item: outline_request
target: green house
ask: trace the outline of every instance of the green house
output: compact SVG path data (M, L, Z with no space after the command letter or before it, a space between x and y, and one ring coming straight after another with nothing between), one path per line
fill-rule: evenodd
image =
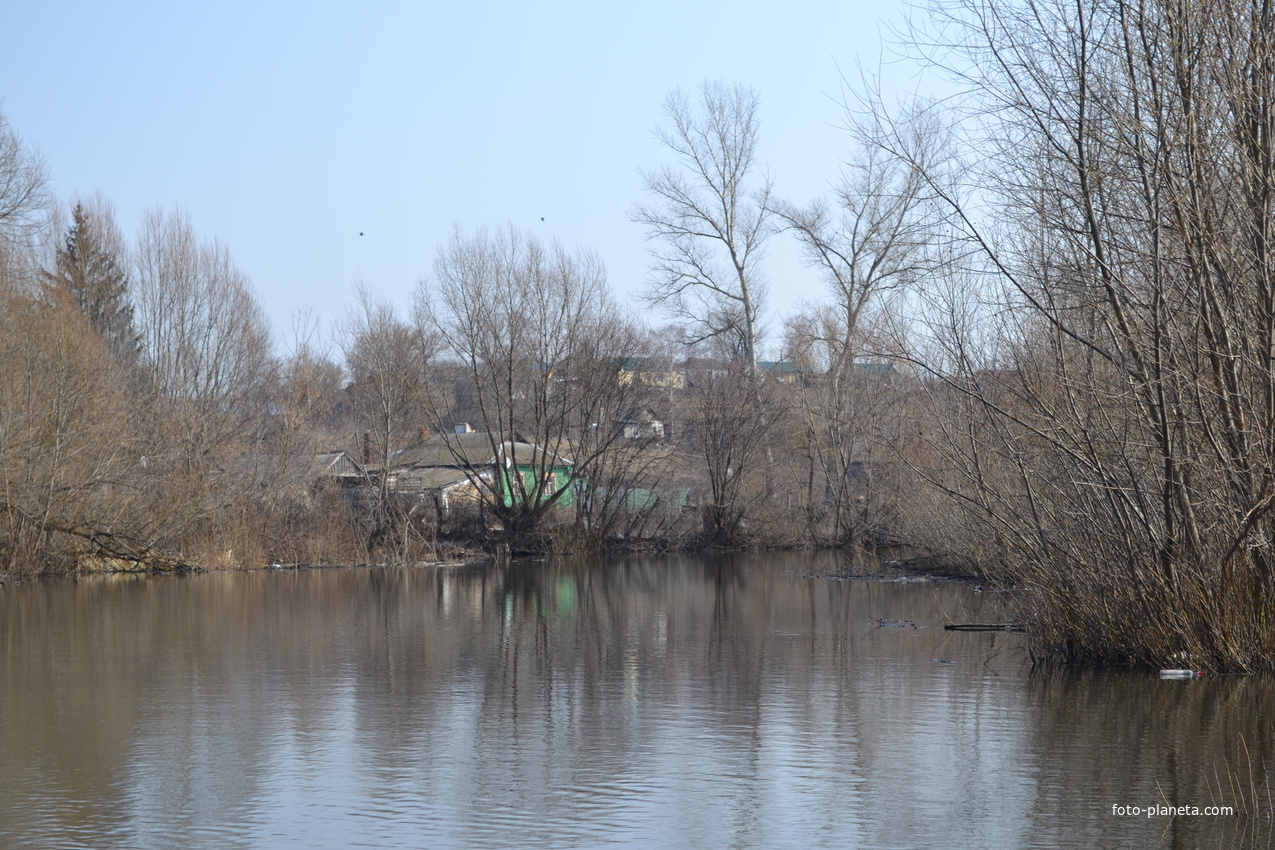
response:
M556 504L565 507L573 506L572 465L571 461L528 443L518 442L505 442L500 445L502 455L496 467L500 470L498 485L505 506L512 506L516 500L529 500L537 495L537 479L543 477L543 485L539 489L539 500L546 501L559 491L564 489Z

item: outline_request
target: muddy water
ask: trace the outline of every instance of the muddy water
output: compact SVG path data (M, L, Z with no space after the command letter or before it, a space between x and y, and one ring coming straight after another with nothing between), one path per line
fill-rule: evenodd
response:
M1270 847L1271 821L1263 816L1203 814L1210 805L1242 806L1275 756L1275 687L1255 678L1164 681L1140 671L1033 673L1020 634L944 632L944 622L995 620L1001 599L959 583L851 578L830 554L658 558L432 569L347 569L37 583L0 586L0 847L131 848L838 847ZM1172 817L1157 810L1169 805L1200 810Z

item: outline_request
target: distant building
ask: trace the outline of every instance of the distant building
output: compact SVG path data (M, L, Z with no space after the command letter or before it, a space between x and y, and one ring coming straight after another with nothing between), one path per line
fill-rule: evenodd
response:
M774 361L765 361L759 360L756 365L760 371L778 383L791 384L804 384L806 370L798 364L786 360Z
M617 420L616 425L620 428L622 437L626 440L642 440L646 439L663 440L665 436L665 424L649 409L639 411Z
M470 430L457 427L455 434L425 440L392 456L386 472L392 490L400 494L413 494L437 499L444 514L456 500L474 501L484 496L498 495L508 507L518 500L532 498L538 490L541 499L550 499L572 480L573 461L532 444L517 440L497 440L488 432ZM558 496L557 504L566 507L573 505L574 494L569 487Z
M346 481L361 481L365 474L363 467L346 451L338 450L313 456L308 463L306 468L308 477L313 480L324 479Z
M899 373L893 361L877 359L856 359L853 364L853 369L856 376L863 380L874 382L880 385L891 386L897 381Z
M616 364L619 383L626 386L636 381L647 386L668 389L684 389L686 385L686 376L682 370L670 367L667 363L656 358L640 357L621 358Z

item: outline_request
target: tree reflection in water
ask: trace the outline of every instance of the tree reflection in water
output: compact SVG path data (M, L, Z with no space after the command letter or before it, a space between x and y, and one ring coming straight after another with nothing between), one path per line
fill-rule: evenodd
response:
M12 846L162 847L287 846L343 847L362 842L384 847L610 846L785 847L830 846L1269 846L1270 820L1261 818L1120 818L1111 807L1228 803L1227 771L1253 766L1257 784L1273 751L1270 683L1260 679L1168 681L1134 671L1031 671L1019 634L944 632L944 622L994 613L997 597L953 582L840 578L865 569L819 553L631 558L604 562L542 561L446 569L374 568L31 583L0 588L0 843Z

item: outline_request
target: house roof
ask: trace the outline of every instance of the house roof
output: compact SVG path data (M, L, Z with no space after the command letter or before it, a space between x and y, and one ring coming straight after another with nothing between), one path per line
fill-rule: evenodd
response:
M770 374L800 374L806 371L801 365L786 360L774 361L760 360L756 362L759 369Z
M855 360L853 364L854 369L864 373L882 376L891 376L895 374L896 370L894 366L890 361L880 360Z
M393 474L395 487L401 490L446 490L453 487L470 484L471 480L463 470L455 467L409 467L397 471Z
M521 441L501 441L493 454L492 435L488 432L472 432L464 434L439 435L396 453L391 459L390 467L415 469L441 467L457 469L465 467L476 468L496 465L501 458L512 458L516 463L540 465L547 457L556 465L570 466L572 462L563 456L548 452L533 444Z
M363 468L346 451L333 451L313 456L308 460L305 466L305 474L310 477L326 476L345 477L363 475Z
M612 421L627 424L633 423L640 424L649 424L658 422L662 422L653 411L648 408L630 410L619 413L613 417Z

